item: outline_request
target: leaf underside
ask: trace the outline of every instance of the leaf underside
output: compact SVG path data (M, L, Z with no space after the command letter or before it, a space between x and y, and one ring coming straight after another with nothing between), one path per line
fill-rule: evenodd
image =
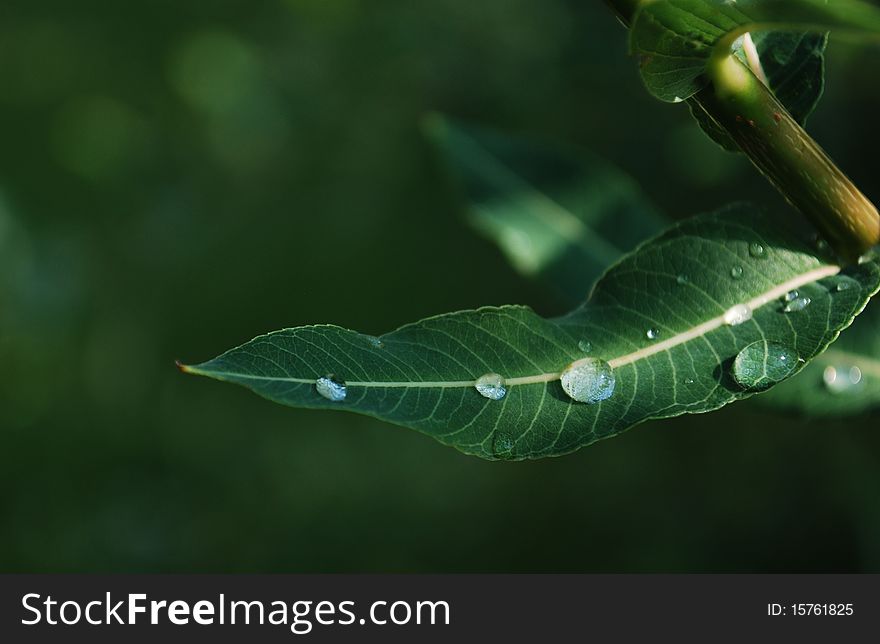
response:
M794 223L771 221L750 205L739 205L683 222L623 258L600 279L587 302L563 318L544 319L526 307L510 306L452 313L422 320L377 338L333 326L312 326L288 329L261 336L214 359L183 370L246 386L267 399L292 406L353 411L416 429L466 453L490 459L522 459L560 455L621 432L644 420L711 411L752 394L730 376L734 357L755 341L779 344L800 356L795 372L822 351L850 322L880 285L880 266L874 259L838 272L833 264L817 257L808 235L795 231ZM558 377L570 362L597 357L613 365L616 385L610 398L594 405L574 401L565 394ZM502 400L485 399L473 386L477 378L491 372L523 384L509 384ZM346 381L346 399L334 402L319 395L315 381L330 374ZM722 323L726 311L747 301L754 305L753 318L735 326ZM810 302L800 310L783 313L782 295L792 288Z

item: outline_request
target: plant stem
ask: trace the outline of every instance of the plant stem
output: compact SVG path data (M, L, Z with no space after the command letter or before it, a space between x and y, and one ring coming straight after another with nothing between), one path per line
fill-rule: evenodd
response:
M818 228L836 253L848 261L854 261L863 253L880 242L880 215L875 207L858 189L796 121L763 83L731 53L730 43L726 39L717 45L717 52L710 61L706 72L711 84L687 100L692 108L704 114L729 134L759 171L798 209ZM630 25L639 6L651 0L606 0L625 25Z

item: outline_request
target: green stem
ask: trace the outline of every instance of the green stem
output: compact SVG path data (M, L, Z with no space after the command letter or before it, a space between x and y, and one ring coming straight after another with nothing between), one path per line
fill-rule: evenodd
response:
M870 248L880 243L880 215L875 207L858 189L796 121L763 83L724 46L719 46L708 67L707 75L712 83L688 100L689 104L727 132L761 173L798 209L820 230L834 250L845 260L853 261ZM630 25L640 5L653 0L606 0L625 25Z
M761 81L733 55L725 54L713 58L708 69L711 85L690 99L693 105L726 130L760 172L798 209L818 228L834 250L846 260L853 261L880 241L880 215L875 207L796 121Z

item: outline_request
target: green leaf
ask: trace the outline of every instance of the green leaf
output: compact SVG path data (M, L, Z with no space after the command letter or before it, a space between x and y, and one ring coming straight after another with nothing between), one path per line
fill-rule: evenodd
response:
M792 32L760 32L751 35L766 84L778 99L803 127L818 103L824 90L824 51L827 44L827 34L796 33ZM717 143L729 151L740 152L740 148L723 128L717 125L698 102L690 102L691 113L705 132ZM747 62L742 43L739 39L734 46L734 52L743 62Z
M880 302L872 301L849 329L827 350L812 361L797 377L785 382L758 400L765 405L810 416L846 416L856 414L880 406Z
M479 232L498 245L518 272L549 285L573 303L583 301L591 285L607 267L644 240L658 234L666 225L664 219L643 195L638 185L618 168L583 150L538 142L465 125L434 115L427 122L427 132L444 157L465 196L469 223Z
M794 373L836 338L880 286L880 264L872 260L843 270L816 257L806 237L794 232L795 224L766 218L751 206L740 205L683 222L625 257L598 281L587 303L560 319L544 319L526 307L487 308L442 315L411 324L377 338L332 326L308 326L267 334L185 371L244 385L268 399L291 406L355 411L413 428L467 453L491 459L520 459L559 455L619 433L644 420L712 410L752 394L749 381L762 390L779 360L794 359ZM780 298L793 289L812 301L795 311L785 312ZM760 370L735 359L746 348L751 359L767 361ZM576 402L566 391L597 403ZM836 290L841 279L852 287Z
M670 102L686 100L708 84L704 74L709 60L717 48L732 47L737 37L749 32L782 31L822 33L833 29L875 35L880 33L880 9L861 0L740 0L733 2L722 0L658 0L645 4L636 16L630 34L631 49L641 57L641 74L647 88L657 98ZM806 104L809 100L806 94L802 100L799 96L793 101L796 106L802 101Z

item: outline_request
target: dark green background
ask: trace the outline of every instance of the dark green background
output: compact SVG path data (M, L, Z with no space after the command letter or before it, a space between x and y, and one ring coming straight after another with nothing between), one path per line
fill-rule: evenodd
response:
M875 416L823 423L773 416L747 402L712 414L652 423L567 457L527 463L489 463L466 457L419 434L358 416L283 409L238 388L178 374L173 360L202 361L263 331L326 320L374 334L426 315L487 304L527 303L543 314L560 314L560 302L512 273L495 247L468 231L435 157L419 132L420 119L431 109L500 129L582 144L613 160L637 178L664 210L677 218L745 197L779 205L779 200L745 161L715 149L696 128L684 107L657 104L640 87L635 62L626 57L625 33L595 0L365 0L56 2L3 2L0 16L0 571L667 571L880 570L880 439ZM828 93L809 126L868 195L880 199L876 74L880 52L832 40Z

